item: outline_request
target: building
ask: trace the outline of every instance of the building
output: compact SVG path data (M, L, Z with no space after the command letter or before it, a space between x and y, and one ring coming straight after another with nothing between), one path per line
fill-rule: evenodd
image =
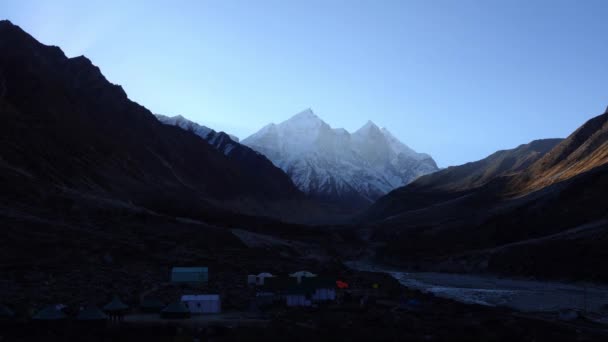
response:
M206 294L202 295L182 295L181 300L192 314L196 314L221 313L221 300L219 294Z
M103 307L103 312L107 313L111 320L115 321L118 320L122 320L122 318L129 308L129 306L122 302L118 297L114 297L111 302L110 302Z
M311 296L310 290L302 286L294 286L286 290L285 297L286 305L289 307L308 307L312 305Z
M304 278L316 277L316 275L308 271L299 271L288 275L291 277L296 278L298 283L301 283L303 277Z
M268 273L264 272L266 273L261 273L256 276L256 284L259 285L264 285L266 279L275 277L270 273Z
M310 292L312 301L315 302L334 301L336 298L336 280L330 277L311 277L307 278L303 278L301 284L302 287L306 288Z
M208 267L173 267L171 273L171 282L174 284L179 284L200 285L208 281Z

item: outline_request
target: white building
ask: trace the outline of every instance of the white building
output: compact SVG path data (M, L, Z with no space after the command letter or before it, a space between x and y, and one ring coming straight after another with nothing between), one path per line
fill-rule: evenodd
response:
M334 301L336 298L336 292L334 288L331 288L327 287L325 288L317 288L313 294L311 298L313 302L328 301Z
M219 294L207 294L203 295L182 295L181 300L186 306L192 314L221 313L221 300Z
M289 307L301 307L299 306L308 307L312 305L311 301L308 297L305 291L295 290L291 290L293 291L287 291L289 292L285 295L286 305Z
M299 271L288 275L291 277L292 277L296 278L298 283L300 283L302 282L302 278L310 278L318 276L308 271Z
M261 273L256 276L256 284L259 285L264 285L266 279L268 278L272 278L275 277L271 274L269 273Z

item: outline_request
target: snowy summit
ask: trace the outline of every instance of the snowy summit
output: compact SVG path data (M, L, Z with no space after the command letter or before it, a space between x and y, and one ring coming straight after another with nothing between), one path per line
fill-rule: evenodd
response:
M371 121L352 134L342 128L334 129L322 120L309 108L278 124L269 124L241 142L265 155L276 165L285 171L301 190L316 197L353 204L369 204L381 196L398 187L405 185L422 175L437 171L437 165L429 155L416 152L398 140L386 128L380 128Z

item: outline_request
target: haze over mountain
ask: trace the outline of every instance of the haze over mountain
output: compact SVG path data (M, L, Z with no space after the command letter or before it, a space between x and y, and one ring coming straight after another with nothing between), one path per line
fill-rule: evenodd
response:
M308 108L279 124L269 124L241 142L265 155L275 164L288 174L299 189L316 198L331 201L359 205L368 205L381 196L395 188L407 184L418 177L438 170L437 165L429 155L416 152L398 140L385 128L380 128L370 121L352 134L341 128L332 128Z

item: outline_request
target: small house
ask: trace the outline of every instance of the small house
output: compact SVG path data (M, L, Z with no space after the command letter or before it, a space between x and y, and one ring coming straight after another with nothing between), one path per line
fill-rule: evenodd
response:
M270 273L261 273L256 276L256 285L264 285L266 279L275 277Z
M200 285L208 281L208 267L173 267L171 273L171 282L174 284L179 284Z
M330 277L310 277L308 278L303 278L301 285L309 290L311 294L311 299L313 302L334 301L336 298L336 280Z
M302 279L303 278L307 278L316 277L316 275L308 271L299 271L288 275L291 277L296 278L298 283L301 283Z
M120 320L128 310L129 306L122 302L118 297L114 297L111 302L110 302L103 307L103 312L107 313L111 320Z
M192 314L196 314L221 313L221 300L219 294L206 294L202 295L182 295L181 300Z
M286 291L285 295L286 305L289 307L308 307L312 305L312 301L310 299L311 294L309 290L305 287L301 286L293 286Z

